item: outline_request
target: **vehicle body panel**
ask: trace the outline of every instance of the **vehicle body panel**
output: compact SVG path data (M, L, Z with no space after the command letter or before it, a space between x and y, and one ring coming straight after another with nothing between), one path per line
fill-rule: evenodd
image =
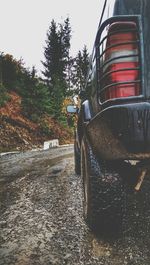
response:
M80 147L83 135L86 134L94 153L100 157L107 160L130 159L141 160L150 158L150 62L150 36L149 32L150 18L149 14L150 8L150 1L144 0L118 0L114 1L106 0L103 9L94 45L87 82L88 88L89 90L89 85L91 90L90 97L83 102L81 108L79 115L79 119L77 127L78 140L78 144ZM98 54L99 44L104 33L107 31L108 25L114 21L129 21L132 20L136 21L138 28L140 42L139 46L140 54L140 60L141 94L137 97L114 99L103 104L99 97L100 85L98 81Z

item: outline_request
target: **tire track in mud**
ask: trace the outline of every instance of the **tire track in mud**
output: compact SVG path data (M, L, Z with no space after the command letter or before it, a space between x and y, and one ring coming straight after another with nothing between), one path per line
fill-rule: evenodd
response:
M149 265L150 257L150 206L149 181L148 177L141 191L135 199L133 194L128 195L126 223L126 230L129 230L122 238L114 239L103 238L90 232L83 219L82 206L82 182L80 176L74 174L73 148L67 149L59 149L51 151L30 153L32 152L27 152L1 159L0 166L4 166L5 170L1 174L0 198L1 204L0 209L1 213L0 218L0 265L48 265L52 264L60 265L64 264L73 265L132 265ZM15 175L15 165L17 168L17 175Z

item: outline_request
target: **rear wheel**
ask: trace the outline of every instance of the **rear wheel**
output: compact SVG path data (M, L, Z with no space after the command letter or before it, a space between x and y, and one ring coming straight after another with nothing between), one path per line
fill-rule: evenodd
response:
M83 180L84 194L84 204L83 202L84 214L85 220L92 229L100 232L112 234L118 234L121 230L122 226L123 214L124 204L123 206L125 192L124 194L122 180L119 174L115 169L107 167L104 161L98 161L94 155L90 146L84 137L82 141L81 156L81 172Z

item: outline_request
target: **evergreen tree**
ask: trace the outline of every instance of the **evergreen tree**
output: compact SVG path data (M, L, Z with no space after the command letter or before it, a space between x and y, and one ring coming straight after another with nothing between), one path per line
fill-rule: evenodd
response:
M52 20L51 24L47 33L47 37L45 51L44 49L45 62L42 62L42 63L44 67L44 71L42 71L43 75L45 76L46 80L48 86L51 87L54 82L56 76L59 76L60 71L60 67L59 66L61 57L60 54L60 49L59 38L57 30L57 26L54 20Z
M47 83L50 87L55 83L56 77L57 79L65 81L66 79L66 71L69 60L70 39L71 37L71 29L69 19L68 17L64 22L63 24L59 24L59 26L57 26L55 21L53 19L47 33L46 48L45 46L44 53L45 61L43 62L42 63L44 67L44 71L42 72L44 75L46 79Z
M32 79L36 78L36 74L37 72L35 68L35 66L33 66L31 72L31 77Z
M0 62L0 107L4 105L10 98L7 92L9 90L17 91L22 97L22 107L25 115L32 119L39 118L44 112L50 113L51 108L50 101L50 94L46 85L43 84L36 75L36 70L34 66L33 66L31 71L25 68L22 60L16 61L12 55L1 53Z
M89 56L86 45L83 49L83 50L78 52L78 53L75 59L74 68L73 82L74 84L76 93L78 93L83 90L84 90L86 84L86 80L89 66Z
M75 60L75 76L74 80L76 88L76 92L80 93L78 92L81 91L83 88L83 79L82 68L83 60L82 56L81 51L79 51Z
M69 96L73 95L74 87L74 76L75 78L74 71L74 67L75 59L69 56L67 67L66 71L67 71L66 81L67 83L67 96Z
M68 91L67 85L68 79L67 75L68 75L69 53L70 46L71 30L69 19L68 17L64 22L63 24L56 25L56 23L53 19L52 21L48 31L47 34L46 46L44 50L45 61L41 63L43 63L44 69L43 73L45 77L45 80L49 88L50 94L50 99L51 103L54 107L53 108L53 115L58 117L60 115L61 116L62 101L63 101L65 96L67 95ZM59 115L58 114L59 111Z
M69 61L69 56L70 46L71 32L71 28L69 18L66 18L66 19L63 24L58 25L60 26L59 32L60 40L60 44L63 58L64 64L65 62L64 68L66 68Z
M16 83L18 78L18 72L21 71L21 67L20 63L15 60L12 55L8 54L4 55L6 54L1 53L1 59L0 57L1 62L0 77L0 83L5 86L6 89L9 90L15 90Z
M0 83L0 108L4 106L7 102L7 100L8 102L10 98L5 87Z
M71 30L71 29L69 17L67 17L63 24L60 24L59 34L60 38L60 44L62 57L63 67L63 75L67 85L67 89L66 94L70 91L71 85L70 86L71 80L71 72L72 58L71 58L69 53L70 49Z
M24 112L26 116L34 120L38 120L44 113L50 113L51 106L50 103L50 94L47 86L40 82L39 83L39 79L32 75L36 72L34 68L32 68L31 74L29 70L25 70L23 83L21 91L22 99L22 107Z
M83 59L82 66L83 81L83 83L84 81L83 86L85 86L87 76L89 68L89 55L87 49L86 45L85 47L84 45L82 56Z
M61 119L62 115L62 107L65 96L64 90L65 92L66 90L66 85L65 81L64 83L57 78L56 77L55 82L53 88L53 92L51 93L50 100L50 106L51 104L50 112L51 116L55 117L53 118Z

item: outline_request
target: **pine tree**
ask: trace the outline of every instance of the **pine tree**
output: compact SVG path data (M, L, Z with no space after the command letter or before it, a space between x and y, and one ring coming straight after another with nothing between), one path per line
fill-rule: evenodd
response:
M84 90L86 84L86 80L89 66L89 56L86 45L81 52L80 49L75 59L74 68L74 74L73 81L75 88L76 93L78 93L83 90Z
M60 37L62 50L63 58L65 62L65 66L67 66L69 59L70 42L71 36L71 28L69 19L68 16L64 22L64 24L60 24Z
M47 86L40 82L39 83L39 79L34 75L32 75L36 73L36 71L33 67L31 73L29 70L25 69L24 74L22 81L23 82L22 85L21 92L20 90L22 97L22 107L25 115L30 118L34 120L38 120L44 113L50 113L51 108L50 99L50 94Z
M66 76L67 74L66 72L67 66L69 62L70 39L71 39L71 29L69 19L68 17L64 22L63 24L59 24L59 26L57 26L55 21L53 19L47 33L46 48L45 46L44 53L45 61L43 62L42 63L44 67L44 71L42 72L44 75L48 84L48 85L52 86L55 81L57 77L60 80L66 80Z
M69 54L70 50L70 45L71 33L71 29L69 17L67 17L63 24L59 24L60 28L59 32L61 48L62 56L63 68L64 76L68 89L67 89L69 93L71 87L70 83L71 83L71 70L72 61L73 61Z
M57 30L57 26L54 20L52 20L51 24L47 33L47 37L45 51L44 49L45 62L42 62L42 63L44 67L44 71L42 71L43 75L45 76L46 80L48 86L51 87L54 82L56 76L59 76L60 70L59 63L60 65L60 49L59 38Z
M67 85L68 79L67 74L68 76L67 67L69 63L69 51L70 47L71 29L69 19L68 17L64 22L63 24L56 25L56 23L53 19L52 21L48 31L47 34L46 46L44 50L45 61L43 62L44 70L42 73L44 74L46 82L49 88L50 94L50 100L52 105L54 106L53 111L53 115L57 116L58 118L58 112L61 112L59 113L61 117L61 113L62 103L63 101L65 96L67 95L68 91Z
M75 77L75 83L77 92L81 91L83 88L83 79L82 68L83 60L82 56L81 51L79 51L76 58L75 63L75 72L76 70Z
M82 56L83 59L82 66L83 82L83 86L85 86L87 76L89 68L89 55L87 49L86 45L85 47L84 45Z
M7 90L14 90L16 85L19 70L20 72L21 70L21 68L20 63L15 60L12 55L8 54L4 55L6 54L1 53L0 64L1 68L0 71L0 83L4 85Z
M73 57L69 56L67 67L66 71L67 73L66 79L67 85L67 96L69 96L73 95L74 89L74 76L75 78L74 71L74 67L75 59Z

